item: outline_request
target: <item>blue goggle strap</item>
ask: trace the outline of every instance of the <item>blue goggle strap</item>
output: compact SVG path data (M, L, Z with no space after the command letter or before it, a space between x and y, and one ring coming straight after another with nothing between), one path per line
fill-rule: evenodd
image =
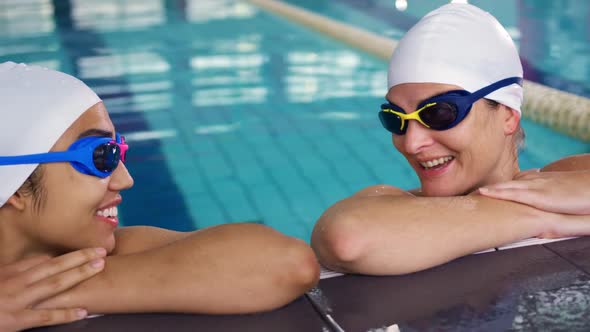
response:
M111 138L86 137L74 142L70 147L68 151L56 152L52 152L36 154L17 156L0 157L0 165L11 165L32 164L58 162L71 162L73 167L82 173L102 177L107 177L111 172L103 172L97 169L94 164L93 155L95 149L99 145L112 142Z
M60 162L84 162L80 158L80 154L81 150L74 151L54 152L17 156L0 157L0 165L10 165L33 164L43 163Z
M512 84L517 84L521 86L523 85L523 78L519 77L512 77L503 79L481 89L474 92L469 95L470 102L472 103L476 101L501 88L508 86Z

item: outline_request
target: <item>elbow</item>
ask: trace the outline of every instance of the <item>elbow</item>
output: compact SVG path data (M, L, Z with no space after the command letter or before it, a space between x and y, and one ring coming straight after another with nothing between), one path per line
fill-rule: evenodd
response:
M287 262L288 266L285 271L286 271L285 277L298 296L302 294L318 284L320 272L319 264L314 252L304 241L295 239L292 247L288 256Z
M275 272L270 274L272 278L264 283L264 292L265 296L258 297L255 307L245 312L262 312L272 310L284 306L300 297L306 292L318 284L320 272L319 264L313 250L304 241L290 237L289 243L282 243L288 248L283 248L281 257L277 257L277 264L272 268L276 268Z
M321 264L331 269L342 272L355 272L359 263L364 255L365 249L361 222L357 216L353 213L349 213L344 209L339 209L339 202L326 211L320 218L313 230L311 244Z

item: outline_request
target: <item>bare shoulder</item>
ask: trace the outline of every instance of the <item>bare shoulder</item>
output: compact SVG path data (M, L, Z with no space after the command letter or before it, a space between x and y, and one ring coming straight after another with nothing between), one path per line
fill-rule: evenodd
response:
M367 187L355 193L352 197L360 197L381 196L415 196L412 192L408 191L389 185L379 184L381 185L376 185Z
M579 155L569 156L558 160L551 163L542 168L541 171L547 172L570 171L579 171L590 170L590 154L581 154Z
M115 231L116 245L112 255L118 255L135 253L163 246L186 237L192 233L188 232L179 232L157 227L145 226L131 226L127 227L122 227Z

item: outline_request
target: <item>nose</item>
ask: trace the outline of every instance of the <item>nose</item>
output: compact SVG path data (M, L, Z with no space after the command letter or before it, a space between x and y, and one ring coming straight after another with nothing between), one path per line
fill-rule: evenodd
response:
M399 136L393 139L399 141L395 143L398 149L403 149L404 152L410 154L417 154L426 148L433 144L432 131L422 125L417 121L406 121L407 129L405 135Z
M120 191L131 188L134 183L134 181L124 163L120 162L115 170L111 175L111 178L109 184L109 189L113 191Z

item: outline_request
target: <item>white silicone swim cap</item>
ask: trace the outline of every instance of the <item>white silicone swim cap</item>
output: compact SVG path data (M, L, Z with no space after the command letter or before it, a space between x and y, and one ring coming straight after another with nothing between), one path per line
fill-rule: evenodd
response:
M0 64L0 107L1 111L0 132L0 156L12 156L48 152L58 139L77 118L88 109L100 101L99 97L87 86L79 80L67 74L36 66L29 66L12 62L5 62ZM4 204L20 187L35 169L38 164L29 165L0 166L0 207Z
M473 92L499 80L511 77L523 77L523 71L517 50L509 34L492 15L472 5L461 3L452 3L443 6L429 13L408 31L398 44L391 58L388 71L388 89L401 83L440 83L457 85L468 91ZM520 112L523 97L523 89L515 83L485 96Z

